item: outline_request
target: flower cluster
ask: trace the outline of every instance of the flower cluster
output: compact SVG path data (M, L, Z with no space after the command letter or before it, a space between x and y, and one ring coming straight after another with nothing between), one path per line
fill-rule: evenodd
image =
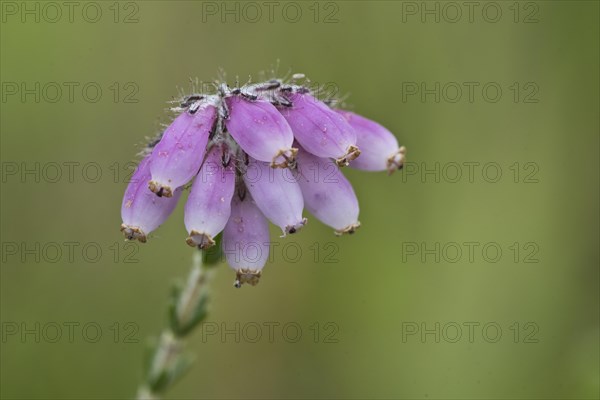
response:
M336 108L334 99L318 100L315 92L296 82L304 77L296 73L291 82L276 79L232 88L223 83L217 85L215 93L187 95L175 110L178 114L161 136L150 145L132 177L123 198L121 230L127 239L146 242L148 235L166 220L172 212L188 182L194 180L185 206L185 225L188 232L187 244L206 250L215 245L215 238L222 233L222 246L229 264L236 272L235 286L257 283L269 254L269 221L282 229L282 236L300 231L308 220L302 216L304 207L319 220L333 228L338 235L355 232L359 225L359 205L351 184L339 171L343 166L370 171L393 171L402 167L406 150L387 129L375 122L351 112Z

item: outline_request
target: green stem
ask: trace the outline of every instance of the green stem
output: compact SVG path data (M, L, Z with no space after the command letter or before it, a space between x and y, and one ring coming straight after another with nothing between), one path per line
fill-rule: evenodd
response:
M178 286L173 289L169 311L169 322L162 332L150 355L143 382L138 389L137 399L152 400L158 399L167 390L188 370L193 360L183 353L184 347L183 339L195 329L206 316L208 299L208 286L213 274L213 268L207 263L203 262L203 254L199 251L195 251L193 258L192 267L184 287Z

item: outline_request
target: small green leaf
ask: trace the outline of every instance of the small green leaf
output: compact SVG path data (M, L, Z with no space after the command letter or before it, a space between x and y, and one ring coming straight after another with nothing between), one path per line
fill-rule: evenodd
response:
M173 332L179 337L183 337L192 331L197 325L199 323L204 320L207 315L207 308L209 296L205 293L199 300L189 321L183 326L177 325L178 330Z
M207 267L213 267L219 265L223 261L222 242L222 235L220 232L214 239L216 244L210 248L206 250L202 251L203 259L203 265Z
M148 380L152 366L153 360L157 350L158 342L157 338L153 337L147 339L146 344L144 351L143 357L144 375L145 379Z
M162 392L167 389L168 386L170 386L170 379L168 370L162 370L159 375L154 378L150 377L148 385L153 393L158 393Z
M169 386L171 386L184 376L190 369L194 361L194 358L188 355L184 356L181 356L175 361L173 366L169 370Z

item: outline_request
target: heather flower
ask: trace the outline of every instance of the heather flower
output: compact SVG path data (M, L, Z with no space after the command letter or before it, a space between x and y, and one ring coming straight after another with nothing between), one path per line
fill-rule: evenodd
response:
M166 220L173 210L182 191L188 188L188 182L193 181L185 207L184 219L188 244L204 250L214 246L221 237L221 246L215 246L225 253L227 261L236 272L235 287L247 283L256 286L269 256L269 221L280 228L284 236L300 231L308 221L303 216L304 207L318 219L335 230L335 234L354 233L360 225L358 200L350 183L342 173L340 167L346 166L369 171L396 170L403 165L406 150L386 128L359 115L332 107L335 99L317 100L313 91L295 82L299 75L294 75L292 84L274 80L232 88L223 83L216 86L213 93L188 95L175 110L179 113L160 138L149 145L146 156L140 163L125 193L123 201L121 230L127 239L146 242L147 236Z
M250 158L246 173L243 175L244 183L254 199L258 207L267 218L274 224L278 226L282 229L283 235L297 233L306 223L307 219L302 217L302 213L304 206L303 197L300 188L293 175L287 170L277 169L273 169L266 163Z
M187 243L191 246L196 246L201 249L209 248L215 244L214 237L222 231L230 217L231 209L231 201L234 192L236 179L233 161L226 145L221 143L215 145L209 150L203 165L195 179L185 206L184 222L189 233Z
M132 240L138 240L144 244L147 240L147 235L163 223L170 215L176 206L182 191L177 189L172 197L158 197L148 189L148 181L150 178L150 170L151 156L146 156L139 164L131 178L125 193L122 203L121 213L122 221L121 230L127 239Z
M153 161L151 167L152 180L148 183L150 190L160 196L170 197L175 189L189 182L197 173L202 163L203 157L216 116L216 108L207 102L200 104L192 111L185 112L178 116L166 130L160 140L153 149L152 156Z
M233 286L239 287L246 282L253 286L258 283L263 268L269 256L269 230L268 223L248 192L241 190L233 196L230 218L223 232L223 250L229 264L236 272L236 279Z
M357 144L361 150L361 156L351 163L350 167L362 170L373 171L383 171L387 170L390 174L403 167L406 151L405 146L399 146L396 138L391 132L381 125L373 121L352 112L338 109L338 113L345 117L356 133L357 137Z
M301 189L306 209L322 222L334 228L336 234L353 233L361 225L358 220L359 210L358 200L350 183L332 161L318 157L300 148L297 155L298 177L298 183Z
M294 137L291 129L276 107L269 102L262 100L249 101L240 95L236 95L226 98L229 117L226 122L227 130L245 152L250 156L259 161L269 162L271 166L285 168L294 158L296 149L292 148Z
M356 134L354 130L342 116L334 112L326 105L309 94L301 93L295 93L288 96L292 107L282 107L281 112L291 127L296 140L308 151L321 158L334 158L338 166L345 166L360 155Z

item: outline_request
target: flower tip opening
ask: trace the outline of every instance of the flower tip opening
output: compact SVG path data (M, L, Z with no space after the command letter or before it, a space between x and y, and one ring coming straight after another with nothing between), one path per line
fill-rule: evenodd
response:
M146 243L147 239L147 237L145 233L138 227L134 227L129 225L123 224L121 224L120 230L123 234L127 240L137 240L142 243Z
M243 269L243 268L236 271L236 278L234 282L234 288L241 288L242 285L246 283L250 284L252 286L256 286L259 282L261 275L261 271L257 270Z
M163 185L152 179L149 183L148 188L159 197L165 197L169 198L173 196L173 191L170 186Z
M273 159L270 165L273 168L288 168L288 167L292 168L295 166L295 162L298 149L291 147L293 148L283 149L279 150Z
M303 226L307 224L307 218L303 218L299 223L292 225L286 225L283 235L280 237L284 237L288 234L294 234L296 233L303 228Z
M205 250L215 245L215 241L210 235L196 231L197 230L192 230L189 237L185 240L187 244L192 247L196 247L201 250Z
M345 234L353 234L361 225L361 224L358 220L356 223L348 225L347 227L340 229L334 231L336 232L334 232L336 236L341 236Z
M387 165L388 175L391 175L394 171L402 169L406 160L406 154L407 150L405 146L400 146L400 148L387 159Z
M350 162L351 161L357 158L358 158L361 153L360 149L355 145L350 145L346 151L345 155L335 160L336 163L338 167L341 167L348 166Z

